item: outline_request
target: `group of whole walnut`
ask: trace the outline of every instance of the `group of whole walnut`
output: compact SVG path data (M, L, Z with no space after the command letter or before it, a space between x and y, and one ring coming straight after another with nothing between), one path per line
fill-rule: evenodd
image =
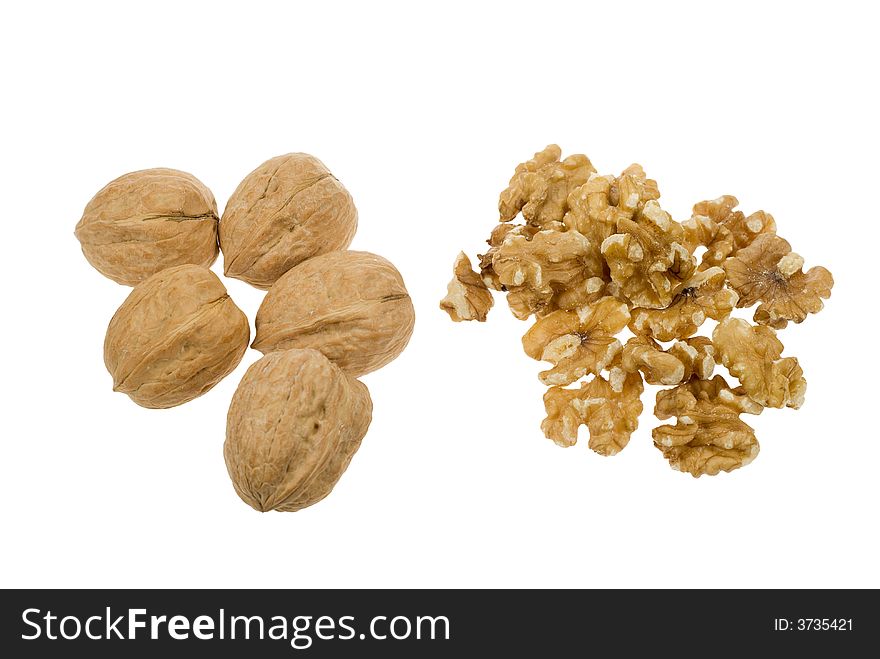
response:
M658 391L654 413L661 420L677 417L677 423L653 428L653 441L673 468L697 476L734 470L751 462L760 450L753 429L739 418L741 413L758 414L765 408L801 407L807 385L796 357L781 357L783 346L775 331L821 310L834 285L830 272L821 266L802 271L804 261L777 232L773 216L760 210L746 217L732 195L695 204L691 218L679 223L660 207L658 185L635 163L617 176L599 176L586 155L573 155L562 160L559 146L551 145L518 167L499 200L500 222L491 232L488 251L479 257L479 275L463 252L456 258L453 279L440 306L456 321L484 320L493 303L491 290L506 292L510 309L518 319L537 318L522 340L527 355L554 365L539 377L549 388L543 397L547 415L541 426L546 436L563 447L575 444L581 424L589 429L589 447L601 455L615 455L626 446L642 412L643 382L673 387ZM729 316L734 308L758 304L752 323ZM712 375L717 362L741 383L733 389L721 375ZM710 337L695 335L708 317L718 322ZM627 326L635 336L624 343L614 337ZM565 387L590 376L578 389ZM525 223L513 224L520 211Z
M256 510L296 511L326 497L347 467L372 421L372 402L366 386L355 378L392 362L406 347L414 326L414 310L400 273L384 258L367 252L347 251L357 228L357 213L350 194L317 158L298 152L271 159L247 176L231 196L221 219L212 192L191 174L171 169L150 169L127 174L106 185L88 204L75 230L86 258L103 275L134 288L110 321L104 345L104 359L117 391L125 392L135 403L148 408L169 408L201 396L237 367L248 346L251 331L245 314L233 303L220 279L208 269L222 249L225 274L268 291L256 316L255 348L265 354L246 371L228 411L224 456L236 493Z

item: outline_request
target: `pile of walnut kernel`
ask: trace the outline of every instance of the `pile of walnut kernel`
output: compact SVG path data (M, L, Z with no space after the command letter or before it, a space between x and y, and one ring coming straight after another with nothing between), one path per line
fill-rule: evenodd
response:
M760 450L754 431L739 415L761 413L764 407L801 407L807 385L796 357L782 357L783 345L774 332L821 310L834 282L829 271L821 266L803 272L804 261L777 232L774 218L761 210L746 216L731 195L695 204L691 218L679 223L660 207L658 185L635 163L616 176L599 176L586 155L573 155L561 160L561 148L552 144L518 167L499 200L500 223L493 229L476 273L464 252L455 259L454 276L440 305L454 321L485 320L493 301L491 290L506 292L510 309L518 319L537 319L522 339L525 353L553 366L539 377L549 387L543 398L547 415L541 426L546 436L561 446L574 445L581 424L589 428L589 447L601 455L612 456L624 448L638 424L644 383L668 386L657 393L654 413L660 420L676 418L676 423L653 428L653 442L674 469L697 476L734 470L751 462ZM729 316L734 308L755 306L754 324ZM732 388L721 375L713 375L716 364L722 364L741 384ZM710 337L696 334L707 319L719 321ZM616 336L627 326L634 336L623 343Z

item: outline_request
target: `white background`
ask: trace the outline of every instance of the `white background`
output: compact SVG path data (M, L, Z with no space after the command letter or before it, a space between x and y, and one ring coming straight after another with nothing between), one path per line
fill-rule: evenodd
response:
M152 587L661 587L878 587L877 312L877 21L871 3L824 3L481 3L179 3L19 3L3 11L0 45L2 67L2 380L0 511L0 586ZM650 441L654 389L646 391L641 426L622 455L603 459L581 444L563 450L542 437L541 365L522 354L519 337L529 326L513 319L501 297L486 324L452 324L438 308L457 251L479 252L497 217L497 199L515 166L552 141L588 155L603 174L639 161L660 184L663 207L682 220L697 200L735 193L746 213L765 208L809 266L821 263L833 271L836 285L824 312L782 332L787 354L799 356L810 385L802 410L772 410L747 419L756 429L763 451L747 469L697 480L671 470ZM84 259L72 232L88 199L108 181L126 171L163 165L192 172L214 191L221 208L240 179L267 158L299 149L320 156L352 192L361 216L354 247L382 253L400 267L415 301L418 322L409 349L392 365L365 377L376 407L372 427L353 463L329 498L303 512L258 514L236 498L221 457L227 406L240 377L259 354L250 349L238 369L208 394L179 409L143 410L112 389L101 359L105 325L130 290L100 276ZM233 298L253 320L263 294L238 280L224 280Z

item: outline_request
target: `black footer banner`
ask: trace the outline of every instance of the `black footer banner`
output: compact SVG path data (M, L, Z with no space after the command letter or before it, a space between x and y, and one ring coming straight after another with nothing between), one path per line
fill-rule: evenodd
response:
M564 590L0 590L0 649L4 657L193 657L195 653L239 650L247 657L330 657L353 656L448 657L471 651L510 652L517 656L560 656L574 652L585 656L612 650L616 656L668 652L674 656L723 656L732 651L780 650L811 655L850 656L877 645L880 613L875 591L809 590Z

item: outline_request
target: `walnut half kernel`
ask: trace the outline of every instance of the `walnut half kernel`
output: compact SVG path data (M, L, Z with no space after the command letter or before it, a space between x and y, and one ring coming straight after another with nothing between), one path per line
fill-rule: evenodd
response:
M804 260L778 235L775 218L761 209L747 215L731 194L696 203L689 218L679 223L660 205L660 188L637 163L626 168L619 176L598 174L585 155L562 157L561 148L553 144L518 166L499 200L500 222L491 230L486 253L478 256L478 273L463 252L455 259L454 276L440 305L454 321L484 320L493 303L492 290L505 293L510 310L517 319L534 321L521 340L526 355L552 365L538 376L546 387L543 433L561 447L576 444L580 427L588 427L590 449L610 457L626 447L642 413L641 395L645 384L668 387L657 394L656 417L677 421L653 429L653 441L673 468L697 476L731 471L752 462L760 449L753 429L739 418L742 413L758 414L766 407L801 407L807 384L797 358L782 355L783 347L775 331L821 310L834 285L830 272L819 266L803 272ZM756 305L754 324L731 316L735 309ZM722 364L740 384L732 386L713 371ZM707 320L718 322L710 336L698 335ZM625 341L618 336L627 326L634 336Z
M639 370L647 383L661 385L676 385L688 380L694 375L705 379L711 377L715 367L714 348L709 340L704 337L697 337L677 341L667 350L663 350L659 344L647 337L637 336L629 340L624 346L621 353L620 367L628 374Z
M508 188L501 193L499 204L500 220L504 222L512 220L521 211L523 216L530 224L541 226L549 222L562 220L567 209L567 199L570 192L586 182L595 170L587 157L579 154L570 156L560 162L561 150L558 145L549 145L530 160L517 166Z
M753 429L739 418L741 413L760 414L763 408L745 394L742 388L731 389L722 376L717 375L710 380L695 379L671 389L658 392L654 414L661 420L676 416L676 425L662 425L652 431L654 442L674 469L689 473L695 477L705 474L715 475L721 471L728 472L748 464L758 455L759 446Z
M736 291L725 287L725 271L721 268L716 266L696 272L667 307L662 309L637 308L632 310L632 317L629 326L635 334L645 334L661 341L669 341L690 336L697 332L706 319L722 320L728 316L736 305L739 297Z
M818 265L803 273L804 258L792 251L788 242L776 235L767 234L758 237L752 244L724 262L724 268L730 284L740 295L737 307L749 307L761 301L753 316L756 323L779 329L784 329L789 321L801 324L810 313L816 313L823 308L823 299L829 298L833 284L833 277L827 269Z
M682 244L684 237L682 227L660 208L658 202L652 200L647 202L633 220L623 219L618 222L618 232L602 241L601 250L609 266L612 280L619 288L622 294L636 306L652 309L665 309L685 286L695 268L695 263L691 254Z
M781 358L783 345L772 328L760 326L753 326L741 319L730 318L719 324L714 331L712 339L722 362L732 375L739 379L744 389L752 399L764 406L776 408L786 407L799 408L803 403L807 385L801 368L796 357Z
M552 304L557 291L573 290L591 278L602 277L603 263L600 256L588 239L575 231L562 232L547 230L542 230L530 236L522 230L515 230L508 233L493 255L492 267L504 289L508 291L508 303L514 315L524 320L533 314L541 316L560 306Z
M739 203L737 199L730 195L725 195L714 200L700 202L694 205L692 217L682 223L685 235L685 245L693 252L699 245L706 248L699 267L700 270L721 265L727 257L733 256L740 250L749 246L760 236L766 234L775 234L776 228L775 219L769 214L760 210L746 217L742 211L733 210Z
M541 381L549 386L570 384L589 374L600 374L621 349L621 342L614 336L625 327L629 319L629 312L626 304L609 295L575 312L556 311L536 322L523 338L523 346L526 353L534 359L551 362L555 367L540 374Z
M626 374L616 380L613 371L610 380L599 375L582 384L580 389L567 389L560 387L552 387L543 395L547 417L542 424L542 429L547 437L561 446L570 446L576 443L580 425L586 425L589 430L589 448L601 455L608 456L615 455L627 445L631 435L638 425L638 418L643 408L640 398L643 388L641 377L636 373Z

